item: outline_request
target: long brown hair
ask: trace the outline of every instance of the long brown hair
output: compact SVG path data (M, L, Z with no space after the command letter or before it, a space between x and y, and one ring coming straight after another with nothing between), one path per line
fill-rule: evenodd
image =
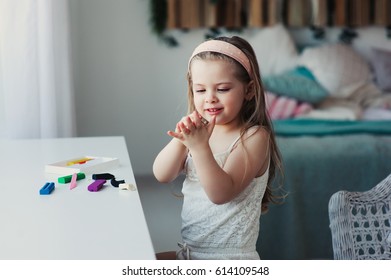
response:
M244 102L241 111L241 121L243 125L241 131L240 135L242 139L246 131L250 128L256 126L261 127L267 131L269 135L269 146L270 156L269 175L266 190L262 200L262 212L267 212L269 203L277 203L284 196L277 194L277 189L272 187L272 183L278 170L282 177L283 174L281 156L277 145L272 124L267 112L266 107L265 92L262 83L258 62L254 51L252 47L247 41L242 38L237 36L232 37L220 37L212 39L219 40L227 42L237 47L246 55L250 62L251 68L251 77L247 72L242 65L232 58L220 53L214 52L202 52L193 57L192 62L195 59L221 59L230 62L236 69L235 73L238 79L245 84L247 84L253 81L253 98ZM194 96L192 88L192 77L189 69L187 76L188 86L188 113L195 111Z

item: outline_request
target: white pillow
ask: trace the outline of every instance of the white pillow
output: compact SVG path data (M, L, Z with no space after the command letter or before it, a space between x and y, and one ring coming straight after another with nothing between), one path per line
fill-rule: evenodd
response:
M288 30L281 24L278 24L273 26L264 28L257 30L255 35L248 39L252 46L257 57L261 73L262 76L279 74L287 70L290 70L295 67L297 61L298 55L295 44Z
M351 47L347 45L338 43L339 44L330 44L318 47L310 48L305 49L298 59L298 65L303 66L310 70L320 84L329 91L330 95L338 97L339 93L344 87L360 82L370 81L372 77L370 67L366 60Z

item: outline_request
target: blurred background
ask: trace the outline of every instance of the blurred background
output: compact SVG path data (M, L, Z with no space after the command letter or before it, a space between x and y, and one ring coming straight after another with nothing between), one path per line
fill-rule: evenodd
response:
M152 166L155 156L170 139L166 134L166 130L173 129L178 119L186 113L187 105L186 90L186 74L188 59L194 48L211 34L238 35L250 41L257 52L267 42L260 40L260 34L270 27L258 20L243 29L240 25L216 30L201 26L190 28L180 25L166 33L166 37L158 37L155 30L151 3L157 1L137 0L124 0L14 1L0 0L0 60L0 136L14 138L113 136L124 135L156 252L157 251L173 250L180 239L180 211L182 200L176 196L180 194L181 178L168 185L158 184L152 175ZM297 21L300 26L294 26L295 18L292 14L292 25L287 29L297 47L341 40L341 26L312 29L306 22ZM391 49L390 40L387 36L385 27L369 24L356 29L357 35L352 44L363 53L364 57L369 57L369 47L380 46ZM316 37L315 31L326 32ZM346 41L354 38L347 33ZM292 5L299 5L299 1L292 1ZM42 39L42 31L49 35ZM263 53L258 56L267 58L267 54ZM49 48L42 45L49 42ZM273 47L281 48L278 43ZM190 5L191 1L182 1ZM264 63L260 60L261 69ZM44 71L50 75L44 76Z

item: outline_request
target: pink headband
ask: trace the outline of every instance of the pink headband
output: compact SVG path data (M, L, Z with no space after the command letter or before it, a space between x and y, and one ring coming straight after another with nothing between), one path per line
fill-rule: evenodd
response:
M228 56L232 58L241 64L246 70L251 77L251 69L250 62L247 56L238 48L232 44L224 41L216 40L210 40L202 43L195 49L189 60L189 69L190 67L190 63L194 56L200 53L205 52L215 52L223 54Z

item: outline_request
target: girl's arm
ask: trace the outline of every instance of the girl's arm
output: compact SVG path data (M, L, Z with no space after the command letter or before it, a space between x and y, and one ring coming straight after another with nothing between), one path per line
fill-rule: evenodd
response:
M176 139L172 139L160 152L155 159L153 166L153 171L154 175L158 181L164 183L168 183L174 180L180 173L182 171L187 154L187 148L181 142Z
M200 180L209 198L213 203L220 204L227 203L233 199L256 177L262 174L268 166L268 156L269 135L264 129L258 129L255 133L244 136L244 142L239 144L230 154L223 168L220 167L215 160L209 145L199 145L189 148Z
M223 168L219 166L214 157L209 144L209 139L215 124L215 118L211 119L210 123L206 126L202 124L196 113L183 118L177 125L177 132L169 132L169 134L187 147L193 159L198 176L203 187L210 200L214 203L221 204L228 202L235 198L254 178L262 174L266 169L268 165L268 160L269 134L264 129L260 129L249 131L244 136L243 142L239 143L229 156Z

